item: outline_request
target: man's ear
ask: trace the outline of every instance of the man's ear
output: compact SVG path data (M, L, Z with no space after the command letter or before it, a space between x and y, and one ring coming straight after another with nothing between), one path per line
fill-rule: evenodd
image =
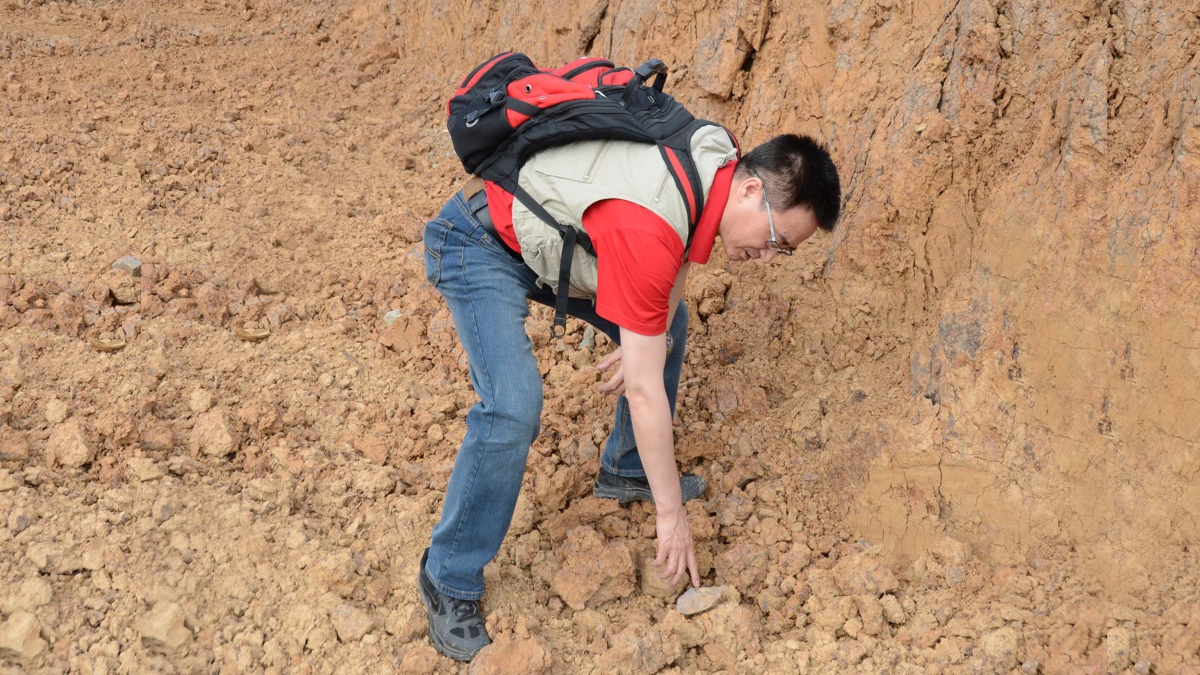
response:
M738 202L744 202L751 198L755 198L761 189L761 181L753 175L742 178L735 191L738 197Z

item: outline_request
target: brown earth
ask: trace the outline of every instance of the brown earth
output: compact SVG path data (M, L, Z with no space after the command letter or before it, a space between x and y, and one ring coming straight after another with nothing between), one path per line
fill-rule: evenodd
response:
M4 0L0 12L0 660L4 672L861 672L1188 673L1200 669L1200 603L1193 547L1200 533L1200 67L1200 0L1026 0L642 2L614 0L504 2L52 2ZM513 46L550 65L590 52L630 64L655 55L672 65L671 90L700 115L727 123L749 148L781 130L807 132L827 141L843 173L845 216L835 235L816 238L794 258L764 266L728 265L720 254L689 281L692 333L677 434L679 458L711 481L707 502L690 505L706 584L731 586L716 609L687 619L671 609L672 590L639 581L654 538L651 512L599 503L588 491L613 404L590 389L608 344L587 348L577 323L563 345L548 340L548 314L538 309L528 326L547 379L547 406L513 531L489 574L484 606L496 641L469 669L436 655L424 637L414 577L473 397L446 308L422 276L421 226L464 179L444 132L443 104L452 82L488 55ZM125 254L141 261L140 275L111 268Z

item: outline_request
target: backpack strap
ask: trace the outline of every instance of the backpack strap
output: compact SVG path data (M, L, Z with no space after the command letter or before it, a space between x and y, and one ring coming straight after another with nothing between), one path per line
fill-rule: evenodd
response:
M690 245L705 205L704 187L701 181L698 169L691 153L691 139L695 131L705 126L716 126L704 120L695 120L679 131L657 144L665 164L685 202L688 218L688 236L685 245L685 257L690 250Z
M559 224L554 217L523 188L519 184L514 187L513 194L524 206L546 223L559 232L563 239L559 274L555 300L555 313L551 333L554 338L562 338L566 331L566 317L569 294L571 269L576 243L594 257L596 253L588 235L573 227Z

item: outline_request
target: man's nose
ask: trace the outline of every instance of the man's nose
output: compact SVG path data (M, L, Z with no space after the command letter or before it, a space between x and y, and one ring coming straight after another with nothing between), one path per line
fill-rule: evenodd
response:
M778 253L770 249L759 249L759 256L764 263L769 263L776 255Z

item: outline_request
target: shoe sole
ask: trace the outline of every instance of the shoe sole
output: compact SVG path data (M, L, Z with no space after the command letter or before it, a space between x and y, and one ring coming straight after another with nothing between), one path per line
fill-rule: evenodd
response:
M428 635L430 641L438 652L457 661L464 662L470 662L478 654L478 650L470 653L454 649L448 645L437 635L433 629L435 618L432 611L432 601L428 596L424 584L420 579L418 585L419 595L427 611L427 618L430 628Z
M593 484L593 496L603 499L616 499L621 504L626 504L635 501L646 501L654 504L654 499L650 490L631 489L602 486L598 482ZM682 501L686 503L702 495L707 488L707 483L700 479L702 487L696 494Z

